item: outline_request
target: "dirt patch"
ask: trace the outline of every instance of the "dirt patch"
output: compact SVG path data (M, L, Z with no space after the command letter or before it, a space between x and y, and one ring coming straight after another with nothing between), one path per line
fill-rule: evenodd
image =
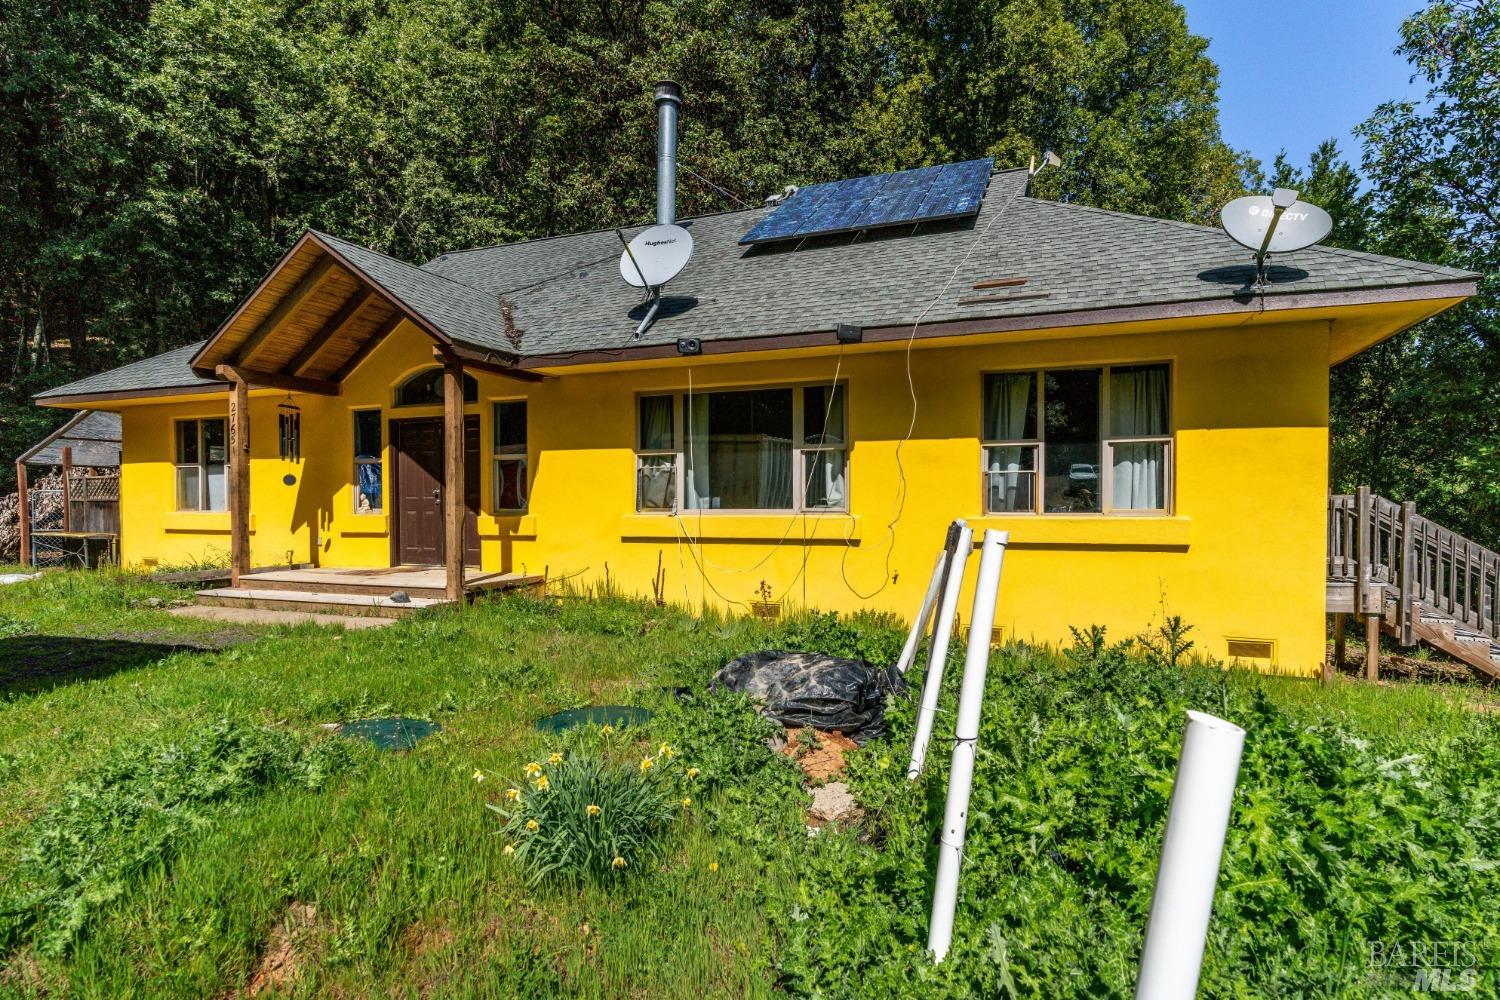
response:
M1379 656L1379 667L1382 680L1430 683L1449 683L1468 684L1475 681L1475 673L1467 665L1436 651L1425 657L1413 657L1382 650ZM1340 673L1363 678L1365 645L1351 641L1347 646L1345 662L1341 664L1334 663L1333 644L1328 645L1327 659Z
M21 993L36 993L44 996L42 969L29 951L16 951L0 970L0 986L16 988Z
M309 904L293 903L288 909L282 920L273 930L255 970L243 994L252 997L269 990L279 990L292 984L300 975L308 959L306 946L317 921L317 908Z
M824 782L842 773L845 765L845 754L858 748L857 744L840 731L820 732L810 727L788 727L786 746L780 751L797 762L811 782Z
M420 921L408 926L402 933L401 942L404 949L416 958L442 951L452 944L455 938L453 930L442 919L430 922Z

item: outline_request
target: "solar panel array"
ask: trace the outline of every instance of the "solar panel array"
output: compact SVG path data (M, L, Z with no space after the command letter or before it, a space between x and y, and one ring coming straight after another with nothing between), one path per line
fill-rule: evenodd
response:
M740 240L740 244L756 244L920 222L964 217L978 212L993 165L991 157L974 160L805 186L768 216L760 221Z

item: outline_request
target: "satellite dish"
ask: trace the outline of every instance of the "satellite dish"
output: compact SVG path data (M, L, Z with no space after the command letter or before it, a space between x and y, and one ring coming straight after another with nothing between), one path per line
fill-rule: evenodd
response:
M654 225L636 235L626 246L620 260L621 277L631 286L658 289L679 274L690 258L693 247L693 238L685 228L672 224Z
M1333 218L1321 208L1297 200L1297 191L1278 188L1274 195L1241 197L1226 204L1220 212L1221 225L1230 238L1241 245L1256 252L1258 262L1263 263L1266 253L1285 253L1300 250L1320 242L1328 236L1333 226Z

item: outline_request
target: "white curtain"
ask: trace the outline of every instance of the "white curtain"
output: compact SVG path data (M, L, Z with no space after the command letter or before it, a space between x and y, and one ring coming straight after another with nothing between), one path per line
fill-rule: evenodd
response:
M792 495L792 471L791 467L792 447L791 439L762 434L758 443L759 457L759 470L756 503L757 508L766 509L790 508Z
M985 425L983 429L985 440L1023 440L1028 438L1027 417L1030 404L1034 396L1034 375L1030 373L990 375L986 380ZM1032 494L1034 474L1022 475L1027 454L1035 455L1034 449L1017 447L991 447L988 452L990 510L1030 510L1034 505Z
M1169 382L1167 366L1111 369L1110 389L1110 428L1113 437L1165 436L1168 432L1168 402ZM1113 507L1117 509L1158 510L1164 507L1166 444L1159 442L1119 444L1113 445Z
M691 396L685 402L687 429L687 442L684 451L687 466L686 479L687 509L710 509L713 505L710 491L709 460L709 397L705 394Z
M841 450L806 451L806 506L810 508L841 508L847 503L847 454Z
M656 456L643 456L640 460L640 506L645 509L669 509L675 500L673 485L676 460L670 456ZM669 395L641 398L641 449L646 450L664 450L673 448L673 400Z

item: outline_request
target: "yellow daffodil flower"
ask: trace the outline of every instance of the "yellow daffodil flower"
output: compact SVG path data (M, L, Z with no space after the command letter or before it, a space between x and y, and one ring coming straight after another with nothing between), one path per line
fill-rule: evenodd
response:
M528 776L534 776L540 773L542 769L540 764L533 762L528 762L523 769Z
M710 872L717 872L719 868L719 863L715 861L710 862L708 867Z
M619 856L615 856L611 864L612 868L617 869L622 869L627 866L624 858Z
M684 809L691 808L691 797L685 797L681 800L681 804Z
M600 807L595 804L589 804L586 808L586 813L590 816L598 816L601 812Z
M654 764L654 759L648 756L641 760L640 767L641 772L643 773L651 769Z
M696 767L692 767L687 770L686 774L689 779L695 779L700 774L700 770Z
M668 744L664 743L660 745L659 750L660 754L669 758L673 756L674 752Z
M507 789L506 794L507 801L518 802L521 797L520 789L512 787Z
M538 822L534 819L529 819L525 825L528 831L535 832L539 827Z
M555 765L560 764L563 760L563 754L555 752L549 756L549 763Z
M605 724L601 729L601 733L606 735L613 732L613 727L609 724Z
M511 844L507 843L504 847L502 853L507 856L515 855L515 847Z
M480 770L476 769L473 774L473 779L477 782L482 782L484 779L484 773Z
M546 791L550 786L550 782L546 775L541 775L536 780L536 787L538 791Z

